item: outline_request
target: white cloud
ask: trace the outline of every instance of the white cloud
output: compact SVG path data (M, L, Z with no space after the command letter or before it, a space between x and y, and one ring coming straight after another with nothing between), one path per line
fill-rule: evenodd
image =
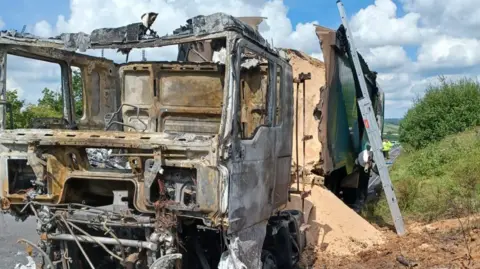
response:
M371 69L377 70L388 69L392 69L401 67L406 64L410 61L405 50L400 46L387 46L377 47L368 49L367 53L363 55Z
M33 28L33 34L43 37L48 37L53 36L53 30L51 26L47 21L43 20L41 21L36 23Z
M0 18L0 29L2 29L5 25L5 24L1 17Z
M7 59L7 80L6 82L7 90L12 90L16 89L20 98L25 100L29 103L35 103L42 95L42 91L45 87L55 91L60 90L61 78L61 70L59 64L50 63L9 55Z
M416 13L409 13L402 17L397 17L397 5L391 0L376 0L374 4L362 9L351 18L351 26L354 37L358 38L358 44L366 47L377 46L395 45L418 44L434 34L436 30L419 27L420 14Z
M470 67L480 63L480 40L469 38L455 38L447 36L441 36L423 44L419 50L418 55L418 66L424 69L443 68L451 68Z
M360 50L365 57L371 69L379 71L379 84L386 90L387 116L402 116L412 103L412 99L418 96L422 96L428 86L438 82L438 77L444 75L449 79L456 80L464 77L477 78L480 72L480 33L478 29L480 25L480 1L476 0L400 0L403 5L397 6L393 0L376 0L374 4L360 10L352 16L351 23L352 31ZM403 8L403 12L399 12L398 7ZM409 53L406 52L406 46L409 46Z
M24 91L22 87L16 80L16 79L12 77L8 77L10 78L7 78L6 83L7 91L17 90L18 96L21 98L23 98L24 94Z
M421 14L421 22L428 27L437 29L443 33L457 37L461 36L480 37L480 33L477 28L480 24L480 1L476 0L401 0L404 4L404 9L409 12L413 12Z
M262 24L259 29L261 33L268 41L272 40L275 47L292 48L303 51L307 53L320 53L321 50L318 39L315 33L315 28L314 24L319 24L315 21L306 23L298 23L294 30L290 20L287 15L288 10L283 1L277 0L266 2L266 4L261 9L260 15L267 18Z

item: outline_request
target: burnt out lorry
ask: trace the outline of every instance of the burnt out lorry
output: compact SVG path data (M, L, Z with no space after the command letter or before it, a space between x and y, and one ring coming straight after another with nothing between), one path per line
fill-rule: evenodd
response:
M121 27L96 29L90 33L66 33L52 38L43 38L13 31L0 32L0 194L2 210L22 220L30 216L37 218L38 243L20 239L40 253L43 268L264 268L291 268L298 261L305 244L303 216L301 211L284 210L289 195L292 143L293 95L291 66L255 29L238 19L222 13L195 17L169 35L159 36L144 23L136 23ZM6 98L8 54L60 64L62 77L63 117L33 118L27 128L15 129L10 104ZM179 47L178 61L128 61L121 63L87 54L93 50L114 50L127 55L136 50L173 46ZM73 67L80 69L82 86L82 116L76 115L71 71Z

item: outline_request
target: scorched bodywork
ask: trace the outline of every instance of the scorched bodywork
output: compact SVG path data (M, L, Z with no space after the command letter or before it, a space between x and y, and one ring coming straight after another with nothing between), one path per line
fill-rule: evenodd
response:
M273 260L280 265L291 266L296 262L305 243L299 228L303 219L299 211L281 211L288 199L292 141L292 67L252 27L233 17L220 13L193 18L171 35L159 37L140 23L117 28L97 29L90 34L70 33L50 38L41 38L13 31L0 32L0 128L0 172L2 208L21 218L34 214L38 220L38 231L41 236L39 247L45 254L43 258L45 265L59 264L67 269L68 255L74 260L69 268L110 268L114 266L129 268L201 268L224 267L243 264L252 269ZM63 118L34 118L25 129L12 129L14 119L9 112L10 105L6 97L7 55L59 63L62 75ZM130 50L161 47L170 45L180 46L179 61L127 61ZM82 83L82 116L75 115L71 67L80 70ZM93 57L79 52L94 50L113 49L127 56L125 63L116 63L103 57ZM278 250L278 241L286 238L295 242L286 241L288 246Z

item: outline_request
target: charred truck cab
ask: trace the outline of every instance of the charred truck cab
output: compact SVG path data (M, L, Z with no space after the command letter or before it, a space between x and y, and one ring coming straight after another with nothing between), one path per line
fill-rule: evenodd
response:
M44 268L290 268L297 262L305 244L302 213L297 211L282 211L288 199L292 142L293 91L291 66L251 26L234 17L218 13L208 16L198 16L191 19L171 35L161 36L151 33L140 23L114 28L94 30L90 35L83 33L67 33L56 37L42 38L12 31L0 32L0 159L1 209L22 219L35 215L40 241L34 247L42 253ZM9 112L10 105L6 99L7 55L16 55L60 64L62 74L63 118L34 118L26 129L12 129L14 119ZM175 44L179 48L178 61L169 62L151 61L116 63L103 57L95 57L79 53L88 50L114 49L126 55L137 49L162 47ZM83 87L83 116L75 116L71 67L80 69Z

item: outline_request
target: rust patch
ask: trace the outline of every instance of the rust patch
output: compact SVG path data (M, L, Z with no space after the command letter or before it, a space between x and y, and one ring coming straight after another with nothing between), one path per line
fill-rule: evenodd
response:
M2 210L9 210L10 208L10 204L11 206L10 200L6 198L2 198L1 201L1 206Z

